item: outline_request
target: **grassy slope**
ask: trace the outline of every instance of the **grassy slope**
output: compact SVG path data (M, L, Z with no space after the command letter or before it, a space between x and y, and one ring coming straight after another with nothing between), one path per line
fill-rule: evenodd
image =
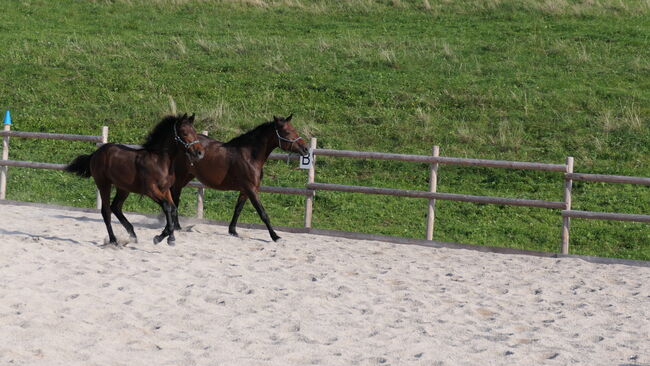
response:
M576 157L576 171L650 177L650 25L647 3L630 1L611 7L596 5L579 7L573 2L525 2L493 1L494 9L483 9L474 2L451 6L431 1L429 11L421 3L353 1L337 6L338 2L289 2L260 6L263 2L169 1L100 2L9 1L2 4L0 79L0 107L12 109L16 130L98 134L102 125L110 125L110 141L136 144L168 108L171 95L180 111L196 112L202 120L197 127L220 139L229 139L275 114L295 113L296 126L319 139L319 147L428 154L434 144L440 145L442 155L560 163L569 155ZM440 240L551 251L557 250L561 219L556 211L438 201L435 238ZM413 237L424 236L426 201L323 192L316 197L314 226ZM442 166L438 191L555 200L562 200L562 178L556 174ZM650 259L650 228L643 224L573 220L571 251L583 254ZM424 165L321 158L316 181L426 190L428 171ZM94 200L93 183L57 172L10 169L8 199L61 203L92 207ZM650 188L577 182L574 187L574 209L650 213ZM63 162L93 150L90 144L12 139L11 159ZM301 226L303 202L299 197L264 195L263 200L275 224ZM267 165L266 185L301 186L307 175L276 161ZM236 194L210 191L207 206L208 218L229 219ZM133 197L126 203L129 210L157 211L148 200ZM180 213L194 214L194 190L187 189ZM242 215L242 221L259 222L250 205Z

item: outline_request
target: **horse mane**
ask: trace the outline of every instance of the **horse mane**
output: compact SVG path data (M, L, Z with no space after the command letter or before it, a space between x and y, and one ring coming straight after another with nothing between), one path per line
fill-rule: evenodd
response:
M249 146L254 146L260 143L265 134L267 129L274 126L274 121L273 121L263 123L244 133L232 139L224 144L224 146L232 147Z
M168 115L163 118L162 121L157 124L147 136L144 143L142 144L142 148L147 151L152 152L159 153L167 150L172 141L169 137L174 133L174 124L182 118L180 116Z

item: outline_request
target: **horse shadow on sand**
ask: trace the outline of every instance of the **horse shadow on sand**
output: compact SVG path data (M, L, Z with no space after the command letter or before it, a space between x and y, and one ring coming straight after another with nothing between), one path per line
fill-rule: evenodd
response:
M54 218L66 219L70 219L85 222L89 222L104 223L104 220L101 218L97 218L73 216L64 215L58 214L60 215L53 215ZM136 222L133 227L139 227L149 229L158 229L166 224L162 220L156 220L158 221L144 222ZM119 221L113 219L112 222L119 224Z
M157 229L165 225L164 219L161 215L156 218L151 218L147 217L147 222L134 222L134 228ZM104 223L103 219L83 216L74 216L59 214L57 215L53 215L54 218L69 219L84 222ZM184 233L201 232L195 229L197 225L195 224L187 224L177 232ZM243 240L247 240L260 242L266 244L270 244L272 240L267 240L243 235L237 238ZM232 235L216 231L210 235L229 237ZM101 247L111 247L104 245L103 243L95 245ZM136 248L128 245L128 248L135 250Z
M38 234L34 234L20 231L11 231L0 228L0 234L5 235L15 235L26 236L32 238L35 242L41 239L62 241L80 245L84 243L74 240L75 239L64 238L56 236Z

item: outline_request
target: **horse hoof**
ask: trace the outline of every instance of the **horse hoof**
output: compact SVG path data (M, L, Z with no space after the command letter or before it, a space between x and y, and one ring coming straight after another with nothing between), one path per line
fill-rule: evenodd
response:
M162 241L162 238L160 236L156 236L153 238L153 242L155 246L156 245Z
M276 237L272 237L272 239L275 243L276 242L282 239L281 237L277 236Z
M131 237L130 238L130 242L134 243L138 243L138 241L137 237L133 236Z
M103 241L103 245L118 245L117 240L117 238L113 237L114 238L109 237L105 237Z
M239 237L238 233L234 231L230 232L232 231L229 231L229 235L236 237Z
M169 240L168 238L167 244L170 246L175 246L175 240Z

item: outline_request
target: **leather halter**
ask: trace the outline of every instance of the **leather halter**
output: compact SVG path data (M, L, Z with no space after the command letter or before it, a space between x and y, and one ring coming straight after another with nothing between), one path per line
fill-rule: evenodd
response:
M278 143L280 148L281 146L280 140L291 143L292 144L300 140L304 140L299 136L293 140L285 138L281 136L280 135L276 127L275 131L278 138Z
M175 121L173 130L174 132L174 139L182 144L186 150L190 150L189 149L192 145L200 143L199 139L197 139L189 143L187 143L182 139L179 137L177 133L176 123Z

